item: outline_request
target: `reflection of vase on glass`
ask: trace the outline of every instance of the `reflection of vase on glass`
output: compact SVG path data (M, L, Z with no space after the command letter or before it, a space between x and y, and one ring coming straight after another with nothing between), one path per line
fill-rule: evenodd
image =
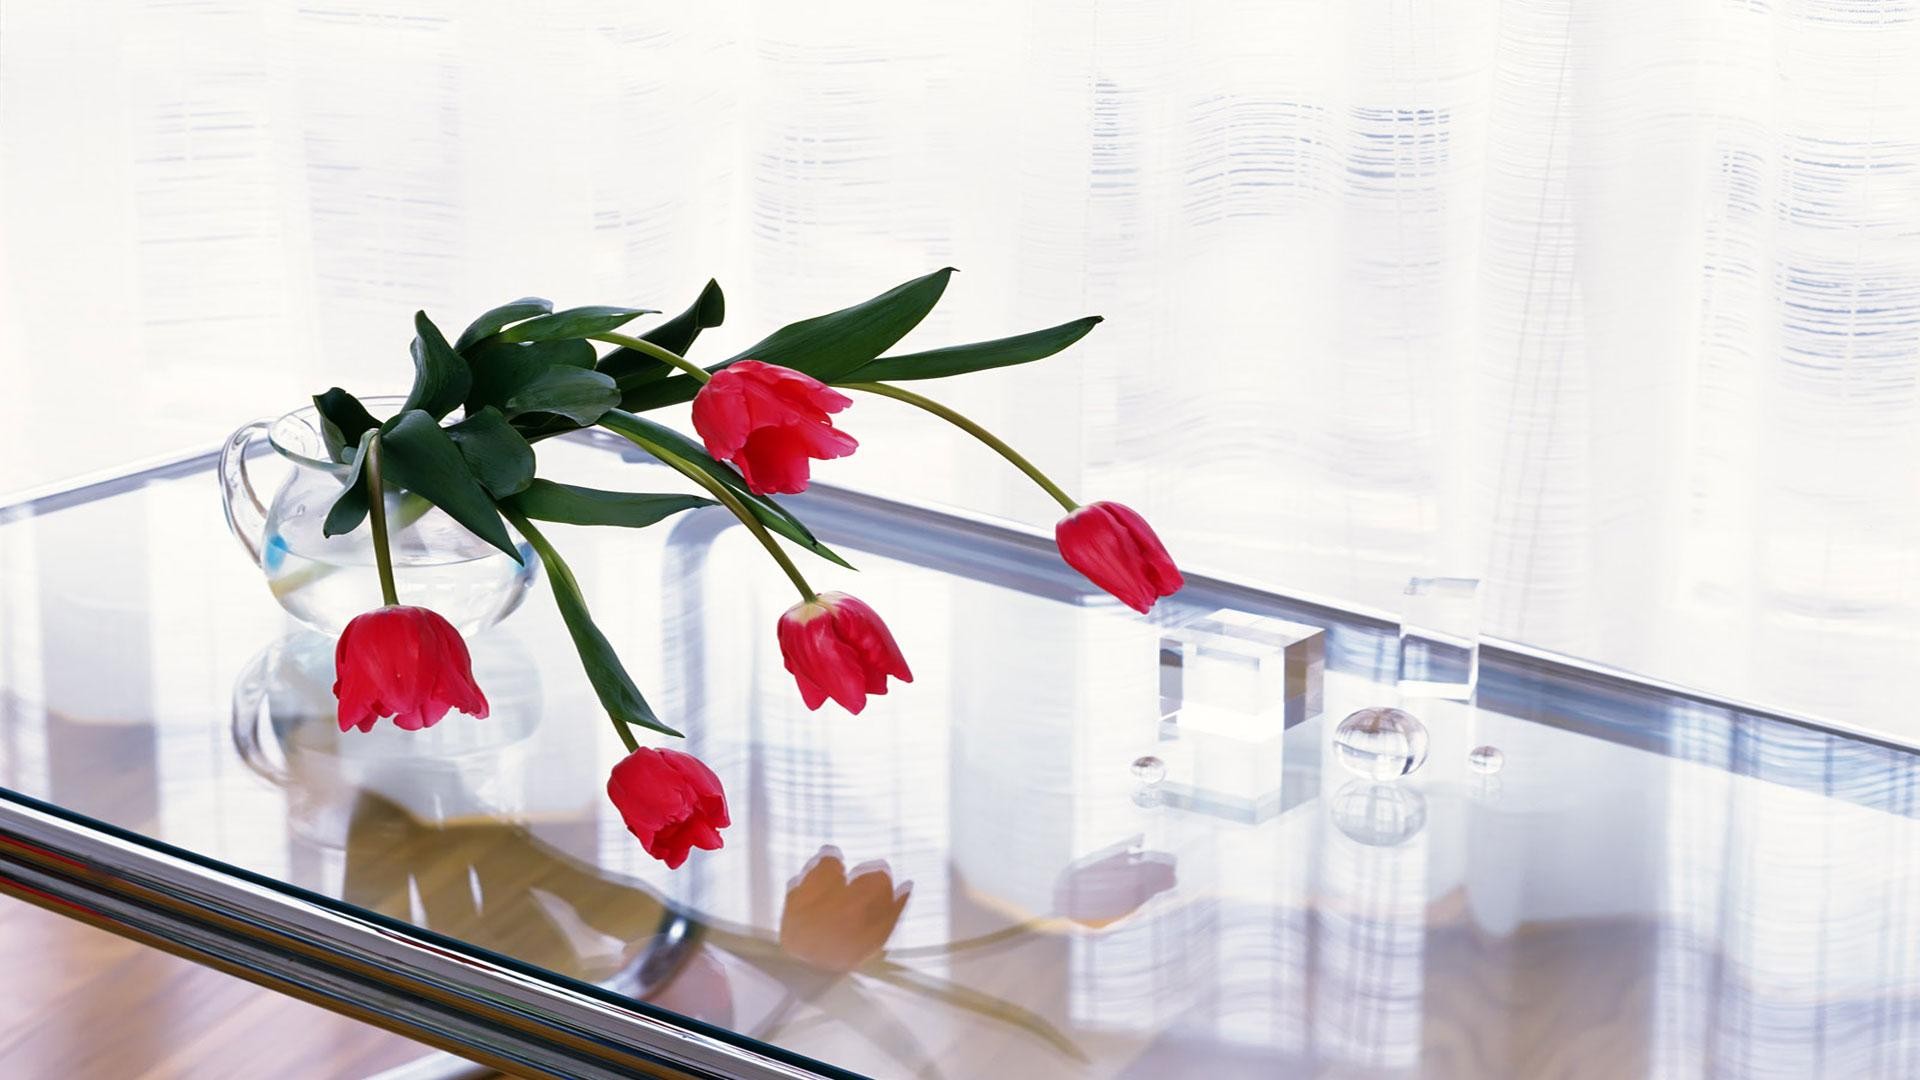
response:
M322 525L351 468L331 459L316 409L307 406L270 421L255 421L234 432L219 458L223 500L230 527L265 574L275 599L293 616L322 633L336 634L380 593L369 526L331 537L322 535ZM466 636L495 624L520 606L538 566L522 543L522 566L419 497L390 486L385 495L395 576L408 604L436 610ZM269 503L259 499L247 466L248 448L261 432L289 471ZM368 398L369 407L398 408L401 398Z
M469 818L519 817L529 812L527 762L542 708L541 682L524 649L510 637L481 638L473 646L473 661L492 689L493 713L487 720L407 731L385 724L365 732L339 730L331 688L334 680L334 642L314 633L300 630L267 646L245 666L233 690L232 734L237 750L252 769L287 792L289 827L300 837L327 848L343 847L349 816L363 793L385 798L425 822L442 823Z

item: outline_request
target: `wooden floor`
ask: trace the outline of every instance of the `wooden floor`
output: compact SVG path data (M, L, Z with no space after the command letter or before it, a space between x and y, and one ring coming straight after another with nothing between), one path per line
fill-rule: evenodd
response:
M12 899L0 897L0 1075L11 1080L160 1080L164 1078L276 1077L285 1080L360 1078L415 1060L431 1050L400 1037Z

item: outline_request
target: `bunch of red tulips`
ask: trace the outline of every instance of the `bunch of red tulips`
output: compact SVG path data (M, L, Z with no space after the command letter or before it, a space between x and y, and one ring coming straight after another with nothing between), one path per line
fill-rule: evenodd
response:
M408 731L432 726L453 710L484 719L490 709L459 632L434 611L399 603L385 546L382 440L394 479L492 540L491 523L449 487L459 480L421 467L417 444L434 439L405 417L424 410L438 429L431 387L423 394L420 380L467 378L458 394L438 394L447 411L463 403L469 423L503 449L492 459L471 451L481 439L455 439L472 477L542 557L583 658L598 647L588 671L630 753L612 769L607 793L645 850L675 868L695 849L718 850L730 820L722 784L702 761L678 750L639 746L630 727L675 734L648 709L593 627L572 576L530 519L580 521L578 501L563 515L553 507L586 490L534 479L529 452L524 483L500 483L499 461L519 460L519 443L595 424L624 435L694 481L743 520L787 573L801 596L777 621L779 650L806 706L817 710L829 699L856 715L893 680L913 681L907 658L877 611L852 595L814 590L768 529L833 558L768 496L806 491L812 462L850 456L859 444L834 421L854 400L835 386L915 404L979 437L1036 481L1067 510L1054 529L1059 551L1071 568L1143 614L1182 586L1182 575L1143 517L1114 501L1079 504L1017 453L964 417L893 382L1038 359L1078 339L1097 318L988 343L896 357L878 357L893 342L831 341L812 351L792 346L796 328L833 329L836 318L897 311L901 292L946 276L943 270L856 307L783 329L739 357L705 369L680 356L700 327L718 323L715 285L688 314L638 339L613 331L639 310L589 307L555 314L544 301L519 301L488 313L452 346L420 315L415 394L400 417L377 423L341 390L316 398L352 476L328 523L334 532L354 529L362 515L370 516L386 604L356 617L338 638L335 689L340 729L370 730L384 716ZM554 343L606 341L620 348L583 368L576 348L567 369L600 378L558 377L606 392L579 408L580 395L540 397L540 377L553 381ZM638 409L689 397L700 445L635 415ZM521 391L475 389L479 382L504 380ZM900 320L913 325L915 297ZM845 356L870 355L849 369Z

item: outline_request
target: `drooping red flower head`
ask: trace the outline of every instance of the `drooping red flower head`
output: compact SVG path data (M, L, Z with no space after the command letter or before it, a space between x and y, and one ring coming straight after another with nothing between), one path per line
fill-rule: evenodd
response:
M489 716L488 702L473 678L469 650L457 630L440 615L426 608L393 605L366 612L353 619L342 632L336 647L336 681L334 685L340 729L370 731L381 716L392 716L396 726L411 731L434 725L453 709L481 719Z
M1119 503L1101 501L1079 507L1056 524L1056 542L1066 562L1090 581L1134 609L1145 614L1160 597L1171 595L1183 586L1184 579L1156 534L1138 513Z
M720 370L697 392L692 405L692 422L711 455L737 465L751 490L760 494L804 492L809 484L810 459L833 459L850 455L859 445L853 437L835 428L829 416L849 406L852 400L811 377L789 368L743 359Z
M841 593L829 592L792 607L779 618L778 638L787 670L794 675L807 708L816 710L830 697L852 713L861 713L870 694L886 694L888 675L910 683L913 678L902 653L882 619L864 602Z
M613 767L606 790L627 826L648 853L674 870L685 862L691 849L718 850L724 845L719 831L731 823L720 779L700 760L688 754L668 749L640 748Z

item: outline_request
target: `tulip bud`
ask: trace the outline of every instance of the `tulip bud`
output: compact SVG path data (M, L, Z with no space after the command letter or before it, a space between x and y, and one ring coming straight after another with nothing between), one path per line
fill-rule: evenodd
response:
M1121 504L1102 501L1081 506L1059 521L1056 527L1056 543L1066 562L1090 581L1140 613L1147 613L1159 598L1173 594L1185 584L1182 576L1154 531L1138 513Z

